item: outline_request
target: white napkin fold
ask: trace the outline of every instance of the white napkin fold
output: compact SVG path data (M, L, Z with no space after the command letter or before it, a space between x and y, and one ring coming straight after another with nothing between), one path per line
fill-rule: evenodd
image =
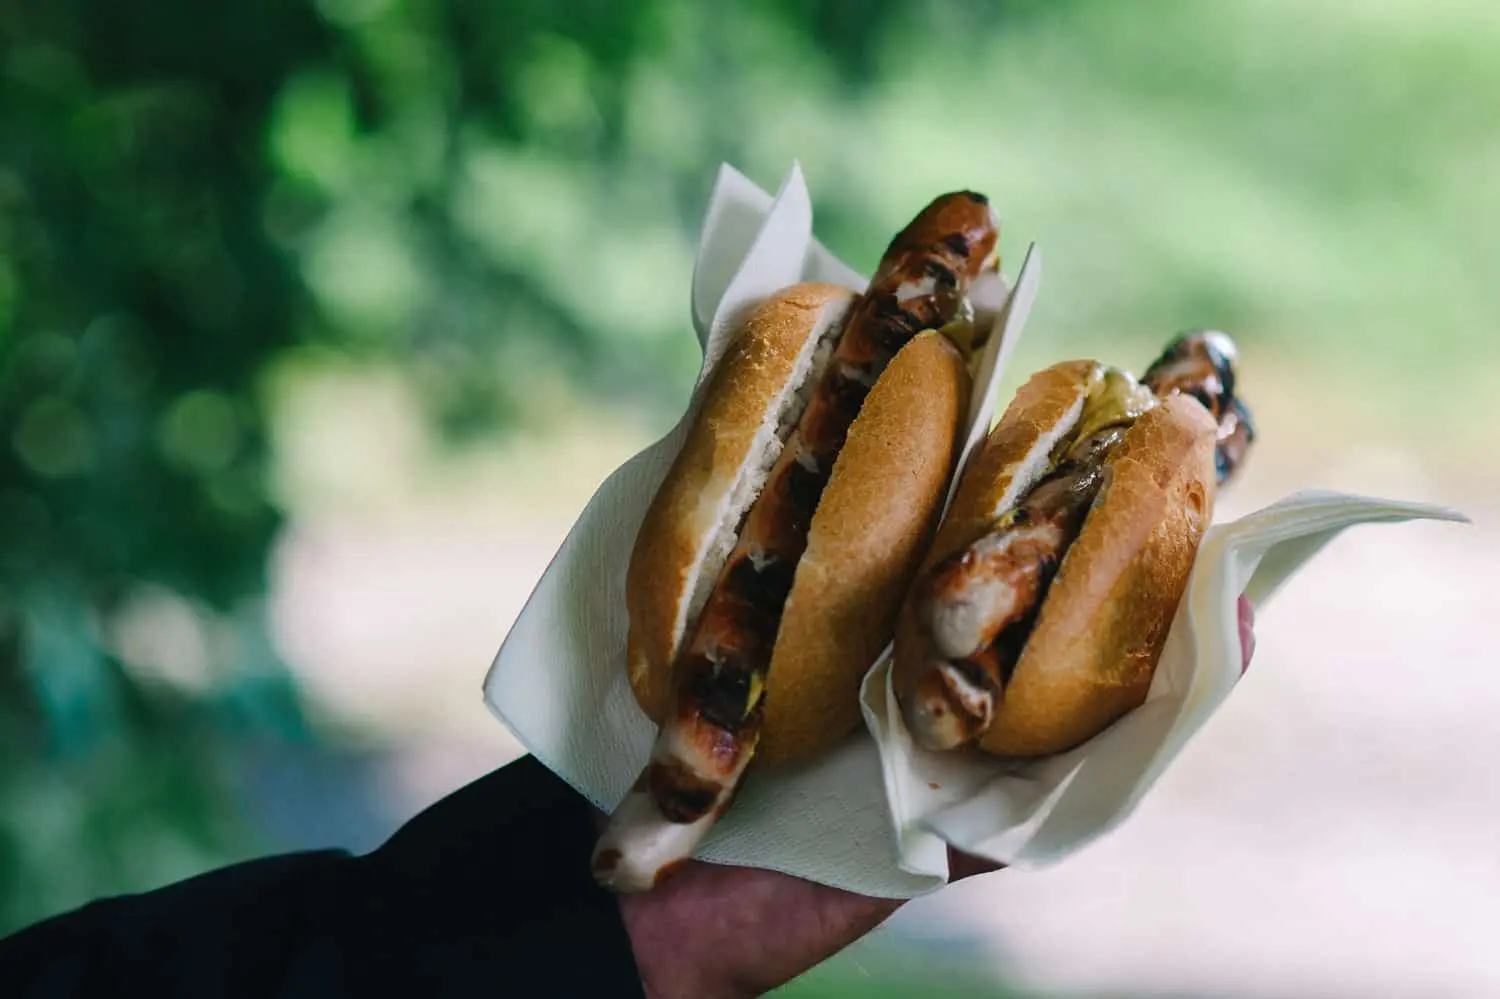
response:
M1234 686L1240 663L1236 600L1241 591L1260 603L1341 530L1356 523L1462 516L1436 507L1329 494L1302 494L1208 532L1146 703L1099 737L1068 754L1022 766L960 754L932 755L914 748L890 700L887 659L873 665L861 692L867 727L830 754L797 770L771 773L752 768L738 797L696 854L705 861L778 870L875 897L910 898L946 883L945 844L1023 868L1057 862L1119 824ZM813 239L810 198L795 163L774 199L728 165L722 166L710 200L693 275L690 312L705 357L692 399L676 428L613 473L595 494L564 541L499 650L484 683L485 701L531 753L601 809L610 809L622 798L648 757L655 728L637 706L626 680L624 575L635 533L683 438L701 390L745 310L781 287L803 280L824 280L862 290L867 282ZM997 324L976 382L967 455L987 430L996 402L994 388L1024 328L1040 275L1034 247L1009 290L1004 282L978 290L982 317Z
M1231 691L1241 675L1242 653L1236 604L1242 593L1258 608L1327 543L1345 529L1356 524L1420 519L1465 520L1461 515L1435 507L1322 492L1304 492L1207 532L1144 704L1097 737L1069 752L1033 762L1011 763L978 754L933 754L916 747L901 722L890 686L890 660L884 659L867 675L862 692L863 711L880 750L902 868L938 881L946 876L946 844L1014 867L1035 868L1058 862L1119 825Z

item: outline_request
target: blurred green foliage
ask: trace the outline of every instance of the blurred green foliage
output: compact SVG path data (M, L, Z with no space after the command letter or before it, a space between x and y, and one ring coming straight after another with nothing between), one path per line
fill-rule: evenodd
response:
M809 174L821 238L866 270L892 231L934 192L964 185L990 192L1005 215L1009 259L1033 238L1047 246L1047 282L1026 352L1102 351L1133 365L1181 326L1214 324L1327 377L1321 384L1411 434L1411 403L1438 378L1455 389L1427 407L1425 419L1454 421L1499 356L1489 262L1500 256L1500 194L1490 102L1500 83L1500 18L1487 5L1425 2L1151 4L959 0L706 4L685 0L257 0L208 5L176 0L10 0L0 10L0 628L0 930L104 892L137 889L252 850L228 793L245 739L316 735L266 635L266 555L293 498L278 485L271 423L285 379L307 366L397 367L453 442L531 427L601 400L647 412L660 427L675 416L696 366L685 310L697 219L717 163L728 160L772 188L795 157Z

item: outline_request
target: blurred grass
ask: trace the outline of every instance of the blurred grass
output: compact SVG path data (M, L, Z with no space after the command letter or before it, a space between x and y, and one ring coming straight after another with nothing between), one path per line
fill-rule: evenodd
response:
M962 956L940 949L933 951L908 951L899 944L888 941L880 948L867 942L857 945L769 994L776 999L907 999L1041 999L1043 994L1004 983L995 974L981 971L971 955ZM1136 999L1130 992L1112 992L1105 994L1074 994L1069 999ZM1152 999L1191 999L1186 994L1168 997L1155 992Z
M925 999L1036 999L1033 995L1008 988L992 975L983 974L968 958L957 959L950 954L905 954L899 945L881 950L864 941L771 993L777 999L891 999L921 996Z
M1500 150L1489 97L1500 89L1500 7L1462 2L1163 2L1149 7L1080 2L746 3L716 8L681 0L574 5L401 0L241 0L208 8L181 0L18 0L0 9L0 498L0 923L1 931L104 892L134 890L253 851L257 841L232 793L252 741L328 738L266 636L267 553L289 521L400 506L484 455L539 449L579 424L599 426L594 453L625 452L675 421L697 366L685 306L697 224L716 165L728 160L771 189L794 158L807 170L821 239L866 272L901 222L936 192L965 185L988 191L1003 213L1008 261L1034 239L1045 249L1044 291L1008 385L1045 359L1088 353L1139 366L1178 328L1209 324L1232 331L1246 350L1246 388L1285 463L1314 474L1352 446L1384 442L1479 490L1497 486L1483 406L1500 388L1500 299L1487 268L1500 254ZM538 471L494 483L507 499L554 507L560 486Z

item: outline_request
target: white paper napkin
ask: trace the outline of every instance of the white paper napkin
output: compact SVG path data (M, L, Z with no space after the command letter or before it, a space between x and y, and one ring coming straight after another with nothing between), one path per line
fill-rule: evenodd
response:
M932 756L915 749L891 706L886 659L874 664L861 692L868 732L858 732L828 755L795 771L763 772L752 767L740 795L699 848L700 860L768 868L869 895L904 899L936 889L946 881L945 842L1004 863L1027 867L1056 862L1119 824L1233 687L1239 662L1236 597L1242 591L1261 602L1341 529L1357 523L1422 518L1461 519L1436 507L1309 493L1209 531L1146 704L1090 743L1068 754L1023 767L961 755ZM507 636L484 682L484 700L529 751L598 807L609 810L623 797L648 757L656 730L635 703L625 675L624 575L635 533L681 442L701 390L744 312L772 292L799 280L824 280L862 290L867 282L813 239L811 202L795 163L774 199L728 165L721 168L707 210L692 282L691 317L705 356L692 399L675 429L610 475L583 511ZM1013 281L977 289L983 319L997 324L976 379L967 454L988 428L997 401L993 390L1022 331L1037 289L1041 264L1034 246Z
M1144 704L1103 733L1073 751L1037 761L1009 763L976 753L933 754L914 745L901 720L890 685L890 659L883 659L866 678L862 693L865 716L878 744L903 869L938 880L946 876L946 844L1014 867L1035 868L1057 862L1113 829L1127 817L1192 736L1223 702L1239 679L1243 660L1237 617L1237 598L1244 593L1257 608L1337 534L1355 524L1425 519L1464 520L1462 515L1436 507L1322 492L1304 492L1207 532Z

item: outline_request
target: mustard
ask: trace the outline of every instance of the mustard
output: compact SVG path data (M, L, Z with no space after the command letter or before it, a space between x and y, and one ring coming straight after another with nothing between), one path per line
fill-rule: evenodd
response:
M750 674L749 688L741 719L748 719L763 695L764 687L763 670L753 670Z
M1111 426L1128 425L1158 404L1158 399L1150 389L1140 384L1129 372L1113 367L1103 368L1101 377L1091 386L1078 422L1071 435L1074 440L1081 440Z
M978 332L975 309L969 298L966 296L961 299L953 317L937 331L951 341L966 361L972 361L974 352L974 343Z
M1140 384L1132 374L1121 369L1094 363L1088 375L1084 405L1074 426L1058 440L1051 451L1046 474L1050 474L1074 444L1110 427L1129 425L1160 402L1150 389Z

